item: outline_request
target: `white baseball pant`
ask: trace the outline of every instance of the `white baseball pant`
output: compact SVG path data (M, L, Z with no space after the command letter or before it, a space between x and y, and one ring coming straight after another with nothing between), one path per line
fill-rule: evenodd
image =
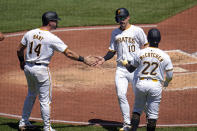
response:
M120 107L121 112L123 117L124 123L130 124L130 108L127 98L127 91L129 82L132 82L133 78L133 73L129 73L125 67L123 67L119 66L118 68L117 66L115 78L116 90L117 94Z
M146 79L146 78L142 80L138 79L135 90L135 100L134 105L133 112L137 112L141 114L144 109L146 108L145 112L148 118L151 119L158 119L159 107L161 99L162 91L162 85L160 81L154 81L151 79Z
M23 110L22 116L22 120L26 121L29 119L34 103L36 99L37 95L39 95L40 107L41 112L41 116L44 122L44 129L50 128L50 105L52 97L52 90L51 77L48 66L42 65L36 65L28 63L27 63L24 70L28 85L28 93L25 100Z

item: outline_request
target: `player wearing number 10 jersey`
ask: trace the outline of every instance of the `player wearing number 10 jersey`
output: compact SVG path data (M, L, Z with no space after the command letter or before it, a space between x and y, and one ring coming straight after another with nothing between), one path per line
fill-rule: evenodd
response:
M133 73L128 72L125 66L125 61L131 61L137 52L144 46L148 43L147 40L146 35L143 30L143 29L137 26L133 25L132 26L129 22L130 18L128 10L124 8L120 8L116 10L115 17L116 22L118 23L120 27L116 29L113 30L111 34L111 39L110 43L109 50L105 56L104 57L100 57L100 61L98 61L97 65L101 65L102 64L106 61L110 59L117 53L117 60L116 58L117 64L116 74L115 78L116 90L120 107L122 114L124 123L123 124L123 128L120 129L120 131L125 131L129 130L130 126L130 109L129 104L127 98L127 94L128 84L132 82L134 78L133 77Z

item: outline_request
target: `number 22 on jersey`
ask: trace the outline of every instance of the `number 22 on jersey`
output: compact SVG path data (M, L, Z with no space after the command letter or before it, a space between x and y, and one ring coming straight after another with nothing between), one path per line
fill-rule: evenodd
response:
M146 75L150 74L151 75L155 75L158 73L155 72L159 65L157 62L151 62L153 63L146 61L144 61L143 64L145 67L142 71L142 74ZM147 71L150 67L151 68L153 69L149 72ZM152 67L153 67L154 68L152 68Z
M34 43L33 42L34 41L30 42L30 45L29 54L31 54L35 52L37 55L38 57L40 54L41 46L43 45L39 44L33 49L34 45L33 47Z

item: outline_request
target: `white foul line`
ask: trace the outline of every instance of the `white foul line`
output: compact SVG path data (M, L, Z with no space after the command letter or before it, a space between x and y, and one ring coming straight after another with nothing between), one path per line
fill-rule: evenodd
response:
M95 125L110 126L122 126L122 124L118 124L118 123L116 124L110 123L98 122L100 123L86 122L71 121L57 120L51 120L51 122L57 122L62 123L73 124L88 125ZM186 127L193 126L197 126L197 122L196 124L168 124L170 125L166 124L158 124L157 127ZM8 114L4 113L0 113L0 116L3 116L17 118L21 118L21 116L17 115ZM34 120L41 121L43 120L40 118L39 118L30 117L30 120ZM142 125L138 125L141 127L147 126L144 124L140 124Z
M118 27L116 26L110 26L106 27L104 26L102 27L97 26L93 27L78 27L80 28L77 27L73 28L69 28L59 29L51 31L52 32L61 32L72 31L76 31L91 30L101 30L110 29L114 29ZM5 37L11 37L20 36L25 34L25 32L23 33L16 33L5 35ZM138 25L139 27L146 28L157 27L157 25Z

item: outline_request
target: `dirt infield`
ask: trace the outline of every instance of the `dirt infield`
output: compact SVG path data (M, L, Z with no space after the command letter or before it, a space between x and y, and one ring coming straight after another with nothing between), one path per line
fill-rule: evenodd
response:
M107 62L100 68L89 67L80 63L68 59L60 53L56 53L51 62L50 67L52 76L53 84L52 119L68 121L93 122L97 123L97 122L120 123L122 120L115 90L114 83L115 69L116 67L115 58ZM195 56L197 48L197 40L196 36L197 32L197 6L190 9L157 24L157 28L161 30L162 38L160 48L166 50L172 59L175 73L174 78L168 89L163 91L163 96L161 104L158 124L168 125L175 124L197 124L197 81L197 56ZM5 113L10 114L21 115L22 108L27 89L26 84L26 80L24 74L20 69L16 54L16 48L22 37L22 35L8 36L11 34L7 34L7 37L4 41L0 42L0 61L0 113ZM53 32L57 35L73 50L84 56L91 55L98 55L102 56L107 52L109 44L112 28L106 29L89 29L95 27L87 27L89 30L83 30L79 27L75 27L76 30ZM32 117L40 117L39 104L38 99L32 111ZM133 93L131 88L128 89L128 98L132 110L133 98ZM143 27L146 33L150 27ZM145 119L142 118L141 124L145 124ZM66 28L70 30L74 28Z

